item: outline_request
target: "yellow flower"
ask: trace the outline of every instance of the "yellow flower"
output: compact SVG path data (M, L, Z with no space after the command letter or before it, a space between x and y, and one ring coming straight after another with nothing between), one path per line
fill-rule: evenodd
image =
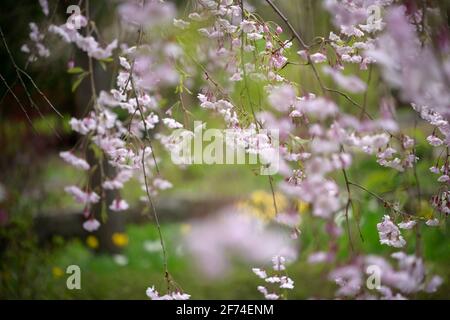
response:
M180 229L181 234L185 235L189 233L191 230L191 225L186 223L182 223L184 224L181 224Z
M298 212L301 214L305 214L309 207L309 204L300 200L298 200L297 202Z
M260 190L253 192L248 200L239 202L237 204L237 208L245 212L265 221L270 220L274 218L276 213L274 203L274 197L272 193ZM275 200L278 212L281 212L287 209L288 205L288 201L285 196L279 193L275 193Z
M54 277L55 278L59 278L63 276L64 272L60 267L54 266L52 269L52 273Z
M90 235L86 238L86 242L87 246L93 249L97 249L99 247L99 243L98 239L94 236L93 235Z
M115 246L116 245L118 247L123 247L127 245L128 245L129 239L127 235L123 233L114 233L112 236L112 240Z
M250 195L249 199L237 202L236 207L238 210L254 216L264 221L268 221L275 218L275 214L274 197L272 193L260 190L254 192ZM283 194L276 192L275 195L275 200L278 212L285 212L289 207L289 201ZM307 211L309 207L308 203L299 200L295 203L297 204L297 209L299 214L303 214Z
M432 219L433 217L433 208L430 206L428 201L424 200L422 200L420 206L420 210L419 215L428 219Z

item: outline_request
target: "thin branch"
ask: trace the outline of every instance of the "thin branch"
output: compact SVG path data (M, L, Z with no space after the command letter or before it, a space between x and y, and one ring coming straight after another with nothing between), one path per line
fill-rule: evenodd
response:
M280 17L288 27L291 31L295 37L300 43L303 49L308 49L309 47L303 40L289 21L288 19L273 2L272 0L265 0Z
M63 116L53 105L47 97L40 89L30 75L24 70L19 67L16 69L25 75L30 81L33 86L36 90L49 105L62 119L63 117Z
M26 110L26 109L21 102L14 92L8 84L4 77L0 73L0 78L5 85L7 89L7 92L10 92L24 113L27 119L35 133L36 133L36 131L34 127L31 119Z
M171 285L170 275L168 270L167 255L166 249L157 212L154 204L150 194L147 178L145 162L145 145L142 151L142 157L141 162L143 170L144 179L146 191L147 198L150 204L157 228L161 247L162 248L163 258L164 276L167 283L167 288L170 292L170 283Z
M342 170L346 186L348 197L345 209L345 214L347 229L351 250L354 254L354 248L351 233L349 221L349 209L352 204L351 191L349 181L346 170L343 168Z
M90 80L92 95L94 99L93 104L94 102L94 109L98 108L97 107L97 93L96 89L95 82L94 74L92 57L88 54L88 64ZM86 18L88 22L87 21L86 32L87 36L89 36L91 31L90 26L90 7L89 0L86 0L85 6L86 10Z
M1 26L0 29L0 34L4 45L8 55L14 67L18 78L24 88L24 89L29 97L30 100L32 98L31 97L28 91L21 75L22 72L24 74L30 80L32 84L41 96L43 96L45 100L54 111L62 118L63 118L62 114L56 109L38 87L31 77L22 69L18 66L11 52L7 43L6 38L3 32ZM37 107L33 100L32 102L30 102L32 105Z
M362 119L364 114L368 115L367 114L366 111L368 99L368 94L369 90L368 90L370 82L372 77L372 72L373 66L374 65L370 64L369 69L369 71L367 83L367 89L365 93L364 94L363 103L361 112L360 117L360 119Z
M150 204L152 212L157 228L161 247L163 255L163 259L164 277L167 283L167 289L170 293L171 284L172 282L168 268L167 252L157 212L150 193L147 176L145 161L145 144L142 149L142 156L141 161L147 198ZM144 140L148 141L150 149L157 173L159 174L159 170L155 156L154 151L151 140L148 135L148 130L143 111L140 104L137 92L134 81L132 75L135 63L135 59L134 57L130 71L130 76L128 80L131 84L135 99L136 103L137 110L139 111L144 128ZM139 31L137 45L138 49L142 39L142 32L143 34L142 26L140 26Z
M272 176L269 176L269 182L271 190L273 203L274 208L275 212L275 215L278 215L278 209L276 201L276 197L273 184L273 180Z
M243 66L243 72L244 86L247 93L248 103L249 103L254 122L256 131L259 131L259 128L263 126L258 122L252 101L251 101L249 88L248 85L247 75L245 63L245 52L244 50L245 34L243 30L241 32L241 52L240 50L241 58L241 62ZM274 188L273 183L273 179L270 175L268 178L271 191L273 204L276 216L278 214L278 210ZM243 22L245 13L244 12L244 4L243 0L240 1L241 13L241 19Z
M336 93L342 96L355 106L359 108L363 114L364 114L371 120L373 120L373 118L366 110L365 112L365 108L352 99L349 95L339 90L330 88L324 87L325 90L331 92Z
M140 105L137 93L134 82L134 81L131 77L131 83L132 89L134 93L137 109L138 110L142 120L144 128L144 140L145 140L149 143L149 147L150 147L153 160L157 173L160 174L159 167L156 160L154 153L154 151L151 140L149 137L147 125L143 112L141 105Z
M396 212L409 217L420 220L424 220L426 218L419 217L405 212L395 208L392 204L387 201L380 196L364 187L364 186L358 184L351 181L347 182L350 186L354 186L366 192L370 195L375 198L382 203L385 207L389 207L390 208Z

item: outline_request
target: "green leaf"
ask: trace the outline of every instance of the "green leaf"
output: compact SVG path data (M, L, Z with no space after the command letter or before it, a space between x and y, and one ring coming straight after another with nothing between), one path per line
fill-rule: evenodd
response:
M302 145L303 144L310 142L310 139L303 139L297 136L295 136L291 134L290 135L293 140L292 142L298 144Z
M106 71L106 67L107 69L106 64L106 63L102 61L99 61L100 64L103 70Z
M84 69L80 67L74 67L69 69L68 68L67 73L72 74L76 74L83 73L84 71Z
M108 210L107 210L105 201L102 200L101 209L101 218L103 223L106 223L108 219Z
M110 57L110 58L99 59L99 61L107 63L113 62L114 60L114 59Z
M193 95L193 94L185 85L184 88L186 91L187 92L191 95Z
M72 85L71 90L73 92L75 92L85 77L90 73L87 72L83 72L85 73L80 74L77 78Z
M95 158L99 161L102 161L103 157L103 151L96 145L92 143L89 146L89 147L94 153Z
M256 40L255 43L256 50L259 52L264 51L266 47L266 41L263 39L258 39L260 40Z

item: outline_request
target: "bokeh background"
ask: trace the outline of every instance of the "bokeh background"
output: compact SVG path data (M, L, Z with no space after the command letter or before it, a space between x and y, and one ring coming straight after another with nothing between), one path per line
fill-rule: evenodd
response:
M29 123L24 113L4 85L0 86L0 299L146 299L145 290L149 285L164 286L162 255L154 222L145 217L146 208L138 200L142 194L138 182L130 181L123 190L123 196L130 204L131 210L111 219L111 224L105 232L88 234L81 229L81 209L63 190L65 186L80 180L79 173L61 160L57 153L73 147L79 138L68 127L68 119L84 114L91 93L87 81L81 82L74 93L75 76L67 73L67 63L74 60L78 66L87 66L87 60L76 49L58 41L52 44L52 56L29 65L20 48L28 37L30 21L45 24L38 2L2 0L0 4L0 25L17 64L24 66L45 94L63 115L63 120L51 110L28 82L28 88L39 107L39 112L27 103L26 91L16 80L15 71L3 45L0 50L0 72L26 107L33 125ZM247 166L211 166L193 165L183 171L172 165L167 154L155 147L162 160L160 170L175 187L162 193L156 200L169 253L169 268L174 279L195 299L260 299L262 295L255 289L259 282L248 264L237 261L226 277L212 281L203 277L184 248L183 236L190 232L192 218L214 214L224 206L232 204L246 207L250 213L264 220L273 216L272 196L267 178L258 176ZM299 259L287 269L297 285L288 298L332 297L336 286L326 278L331 265L310 265L305 261L311 252L326 249L328 237L321 222L311 217L307 207L299 206L302 220ZM414 177L407 175L398 175L391 170L379 166L373 158L361 157L348 173L360 184L406 206L413 200L403 186L409 185ZM376 226L386 210L366 194L358 193L357 209L352 220L352 230L356 250L387 255L391 250L379 244ZM329 15L321 8L320 1L307 0L289 1L279 0L280 5L308 43L318 35L326 36L332 28ZM426 298L450 298L449 272L450 250L447 226L437 229L423 229L422 250L427 265L434 273L443 277L444 284L437 293ZM428 170L433 160L432 148L424 141L431 129L413 117L408 106L398 105L399 120L409 133L419 141L418 154L422 160L417 167L424 195L431 195L437 186ZM117 32L116 1L98 1L91 2L91 15L104 39L111 40ZM378 110L380 91L387 90L374 68L367 98L369 109ZM115 61L95 65L98 90L109 90ZM82 290L67 290L65 269L72 264L79 265L82 271ZM220 125L220 121L199 108L195 96L186 94L185 102L196 117ZM317 89L308 71L294 66L283 71L313 90ZM249 1L265 19L280 22L262 1ZM52 14L54 19L62 21L66 18L65 8L76 1L60 1ZM350 245L343 236L339 244L338 261L348 259ZM175 1L181 18L191 1ZM172 87L163 93L169 103L179 98ZM193 32L182 35L188 44L199 36ZM428 203L424 200L421 215L432 214ZM203 81L199 74L192 91L197 93ZM345 100L335 97L341 108L350 108ZM406 234L406 241L415 242L414 235ZM354 227L354 219L360 223L360 230ZM251 90L262 90L255 85Z

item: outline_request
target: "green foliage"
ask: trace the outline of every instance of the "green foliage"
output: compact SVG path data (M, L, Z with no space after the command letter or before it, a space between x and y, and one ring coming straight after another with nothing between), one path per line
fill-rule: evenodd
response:
M67 70L68 75L69 74L77 74L85 72L83 68L79 67L74 67Z
M89 72L83 72L79 74L78 75L75 79L75 80L72 84L71 91L74 92L75 92L82 82L87 75L89 75Z

